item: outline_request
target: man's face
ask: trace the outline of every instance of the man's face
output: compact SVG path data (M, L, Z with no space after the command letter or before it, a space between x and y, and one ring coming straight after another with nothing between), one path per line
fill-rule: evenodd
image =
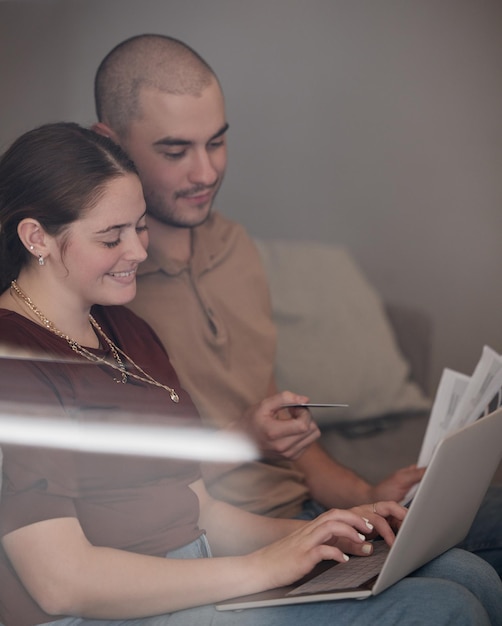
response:
M120 143L137 167L144 191L148 213L158 220L170 226L181 228L194 227L204 222L209 215L213 201L222 182L225 171L227 154L225 133L227 129L223 96L219 85L214 80L199 96L166 94L155 89L143 89L140 94L140 106L141 118L131 123L128 136Z

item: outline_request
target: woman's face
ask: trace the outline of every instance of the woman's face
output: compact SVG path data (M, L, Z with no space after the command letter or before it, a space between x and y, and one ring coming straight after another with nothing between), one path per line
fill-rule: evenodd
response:
M136 271L139 263L145 260L148 237L146 228L145 203L141 185L137 176L133 174L127 174L111 180L96 205L85 213L84 217L72 223L64 234L65 245L63 251L61 246L62 238L55 238L54 243L56 249L51 256L51 263L58 281L64 286L65 292L71 299L76 298L75 304L88 308L94 304L111 305L125 304L134 298L136 291Z

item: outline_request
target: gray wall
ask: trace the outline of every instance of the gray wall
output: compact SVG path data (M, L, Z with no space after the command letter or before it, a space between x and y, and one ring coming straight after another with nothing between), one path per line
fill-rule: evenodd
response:
M498 0L40 0L0 3L0 147L5 147L17 134L37 124L60 119L93 122L92 76L103 54L125 37L142 32L163 32L184 39L206 57L220 76L226 95L230 125L230 167L218 203L223 212L246 225L252 234L264 237L304 238L346 244L377 289L388 299L419 306L431 313L435 323L434 381L445 365L470 374L485 342L502 353L502 286L497 272L502 266L502 3Z

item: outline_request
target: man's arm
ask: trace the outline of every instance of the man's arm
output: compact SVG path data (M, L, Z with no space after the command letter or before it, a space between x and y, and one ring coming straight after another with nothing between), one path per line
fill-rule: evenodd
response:
M421 480L425 469L412 465L398 470L376 485L372 485L332 458L316 441L320 434L319 428L315 426L316 436L307 436L303 439L297 435L290 448L287 447L288 441L287 427L291 424L291 416L283 410L279 415L278 426L274 432L275 440L269 439L259 446L263 449L267 444L270 449L275 443L275 451L280 459L280 445L284 446L289 455L282 454L282 458L293 460L298 468L304 475L311 497L327 508L351 507L381 500L401 501L412 486ZM268 387L268 395L277 394L277 386L273 377ZM301 419L303 424L308 424L309 411L302 411ZM263 438L267 436L266 424L270 426L270 422L265 422L260 431ZM309 435L314 431L313 422L310 418ZM308 401L305 396L303 402Z
M414 465L400 469L376 485L371 485L351 470L338 463L317 443L313 443L299 458L295 460L295 464L304 474L312 498L327 508L340 507L351 507L380 500L393 500L399 502L405 496L409 489L421 479L425 470Z
M299 408L280 409L285 404L306 402L307 397L285 391L267 398L258 404L248 409L240 418L228 423L223 430L245 434L257 445L262 457L269 460L292 459L296 458L321 435L318 427L312 418L308 410ZM238 467L242 463L220 463L210 462L201 464L203 476L206 484L210 485L224 474Z
M281 409L282 405L288 403L305 403L309 398L287 391L277 393L275 381L271 379L267 393L269 397L247 411L238 419L226 426L227 429L246 433L255 441L265 458L293 460L299 469L304 474L311 497L327 508L349 507L381 500L391 500L399 502L413 485L421 479L424 469L420 469L413 465L399 470L376 485L371 485L349 469L343 466L330 457L316 441L320 435L319 429L312 418L309 411L304 409ZM204 478L209 483L223 472L229 470L230 465L204 464L203 469Z
M248 434L256 443L265 458L272 459L285 459L292 460L298 458L320 435L320 431L308 410L301 408L280 408L287 404L300 404L308 401L307 397L287 391L279 393L272 384L268 390L266 399L254 406L249 408L234 424L235 428Z

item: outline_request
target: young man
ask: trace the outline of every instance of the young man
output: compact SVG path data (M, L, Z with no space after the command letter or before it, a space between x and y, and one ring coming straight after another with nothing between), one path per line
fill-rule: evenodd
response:
M120 44L107 55L97 71L95 87L98 132L109 135L126 150L138 168L145 195L150 236L149 258L142 266L138 280L138 292L132 308L152 325L167 348L183 386L188 390L204 419L223 428L239 428L250 433L262 448L263 460L249 464L206 468L205 480L212 495L254 512L277 516L314 516L324 507L345 507L381 499L400 500L411 486L421 479L423 471L412 466L400 470L376 486L370 485L327 455L315 441L320 433L305 410L294 419L280 407L273 376L275 339L266 278L254 245L242 228L211 209L226 169L226 133L228 128L222 91L215 73L199 55L179 40L157 35L139 35Z

